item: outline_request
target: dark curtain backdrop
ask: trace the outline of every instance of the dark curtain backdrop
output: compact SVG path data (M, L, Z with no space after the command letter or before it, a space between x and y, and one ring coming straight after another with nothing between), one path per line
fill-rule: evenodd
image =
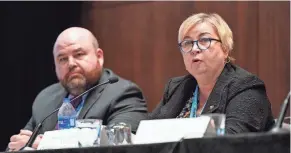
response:
M54 70L52 50L53 45L56 38L59 33L66 28L72 26L80 26L80 20L81 2L0 2L0 19L1 31L0 35L1 53L1 58L0 62L1 66L1 71L0 75L1 83L1 111L0 149L4 150L9 141L10 136L13 134L19 133L19 130L24 127L31 114L31 107L35 97L44 87L57 81Z

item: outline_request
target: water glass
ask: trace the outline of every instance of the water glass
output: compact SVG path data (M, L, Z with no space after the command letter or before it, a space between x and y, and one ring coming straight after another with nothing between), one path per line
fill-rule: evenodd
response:
M206 116L210 117L210 126L214 129L216 133L214 133L218 136L224 135L225 133L225 114L211 113L213 114L204 114L200 116Z
M117 123L116 123L106 126L105 129L106 134L108 143L106 144L111 145L121 145L132 144L131 131L131 126L128 124L121 122Z
M80 129L79 130L78 132L79 138L78 137L79 143L79 147L85 147L96 146L100 146L100 139L102 124L102 120L94 119L79 119L77 120L76 121L76 128Z

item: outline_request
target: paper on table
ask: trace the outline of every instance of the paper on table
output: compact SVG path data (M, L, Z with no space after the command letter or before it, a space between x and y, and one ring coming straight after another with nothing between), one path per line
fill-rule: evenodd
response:
M209 127L210 117L206 116L194 118L172 119L146 120L141 121L135 137L133 143L136 144L159 143L168 142L173 142L181 140L183 138L198 138L203 137Z
M98 132L100 132L96 129L88 128L80 128L82 129L77 128L73 128L71 129L57 130L53 131L49 131L45 132L41 141L37 149L39 150L44 149L51 149L70 148L85 147L94 146L94 142L97 140Z
M78 129L65 129L67 130L62 130L48 131L44 133L42 140L41 140L37 150L47 149L51 149L70 148L74 148L79 147L78 142Z

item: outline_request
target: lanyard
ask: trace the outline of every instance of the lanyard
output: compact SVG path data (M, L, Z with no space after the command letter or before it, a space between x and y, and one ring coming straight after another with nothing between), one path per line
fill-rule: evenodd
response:
M82 97L82 101L78 106L76 109L76 114L77 112L76 116L78 117L80 112L83 107L85 99Z
M199 92L198 89L198 85L197 85L195 90L193 94L192 104L191 109L190 116L188 117L192 118L197 117L197 112L199 104L198 97ZM206 103L205 103L201 111L202 113L204 109Z
M82 100L80 104L79 104L75 110L77 114L76 113L76 117L78 117L80 112L84 105L85 100L88 94L86 94L82 96ZM69 99L71 96L72 95L69 95Z

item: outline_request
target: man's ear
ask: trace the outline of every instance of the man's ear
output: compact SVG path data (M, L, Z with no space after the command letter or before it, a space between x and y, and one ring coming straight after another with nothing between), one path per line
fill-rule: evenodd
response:
M99 49L96 49L96 54L98 62L100 65L102 67L104 63L104 57L103 50L101 48L97 48Z

